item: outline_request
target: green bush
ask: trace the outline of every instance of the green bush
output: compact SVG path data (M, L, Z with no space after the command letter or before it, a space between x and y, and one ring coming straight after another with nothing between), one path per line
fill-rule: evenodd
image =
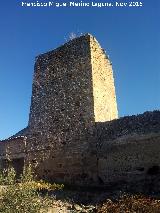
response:
M2 198L0 202L0 212L7 213L36 213L40 212L40 209L43 212L47 212L47 208L51 205L51 201L48 198L48 197L41 198L37 191L30 188L24 187L22 183L22 185L17 185L19 184L15 185L12 185L8 186L8 187Z
M25 183L25 182L29 182L34 180L34 174L32 170L31 165L27 166L24 166L23 173L20 177L20 182Z
M14 169L15 168L10 167L7 169L2 170L4 171L0 171L0 185L10 185L15 183L16 181L16 173Z
M51 199L49 199L48 195L43 196L43 199L40 195L39 191L43 189L49 190L60 189L64 186L62 185L53 184L46 183L43 181L39 181L39 182L34 180L34 175L32 171L31 166L24 168L23 173L20 178L19 182L16 182L16 173L14 169L12 168L0 172L0 185L7 185L6 189L4 190L1 189L0 206L0 212L7 213L32 213L47 212L48 208L52 205L52 203Z

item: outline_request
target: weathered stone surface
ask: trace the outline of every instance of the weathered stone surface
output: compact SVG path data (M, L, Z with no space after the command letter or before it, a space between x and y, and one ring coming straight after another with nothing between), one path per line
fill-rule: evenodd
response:
M120 181L129 182L145 180L146 182L152 175L148 174L149 169L155 166L159 168L160 157L159 152L160 154L160 143L159 145L160 137L160 133L151 133L153 134L137 135L129 135L122 138L118 138L110 142L103 141L99 149L98 160L98 174L101 179L103 184L110 182L115 182ZM159 171L157 171L157 175L159 175Z
M106 55L104 51L100 46L96 39L92 37L91 37L90 41L91 55L92 75L92 80L94 103L94 116L95 122L100 122L109 121L118 118L118 114L117 107L115 92L114 82L113 75L112 66L110 61Z
M123 117L115 120L113 120L110 122L97 122L96 125L97 133L99 140L103 140L108 141L127 135L137 134L138 135L143 134L147 134L152 132L157 133L159 133L160 131L160 111L154 111L152 112L146 112L142 114Z
M17 157L17 155L22 156L24 157L26 148L26 141L27 137L23 136L18 136L20 137L17 137L9 139L2 141L0 141L0 158L3 159L9 158L10 159Z

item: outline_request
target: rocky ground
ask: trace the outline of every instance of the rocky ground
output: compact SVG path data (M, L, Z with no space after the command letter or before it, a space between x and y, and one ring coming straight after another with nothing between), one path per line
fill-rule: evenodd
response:
M66 189L59 191L52 192L50 195L53 199L53 207L49 209L48 213L104 213L131 213L160 213L160 194L156 193L141 195L143 194L132 193L130 194L120 190L111 191L105 190L87 190L78 188L80 189L70 190Z
M102 202L107 198L118 196L118 192L113 194L103 191L91 190L86 190L82 189L78 188L80 189L69 190L67 189L59 191L52 192L50 195L50 197L52 197L54 201L53 203L53 207L49 209L48 213L91 213L98 212L98 209Z

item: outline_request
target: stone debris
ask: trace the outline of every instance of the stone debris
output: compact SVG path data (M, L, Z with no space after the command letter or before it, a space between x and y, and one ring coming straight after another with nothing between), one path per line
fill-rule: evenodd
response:
M66 201L56 200L53 202L53 206L48 209L48 213L92 213L96 212L96 207L92 205L90 205L86 206L82 204L81 205L74 203L76 204L72 204Z

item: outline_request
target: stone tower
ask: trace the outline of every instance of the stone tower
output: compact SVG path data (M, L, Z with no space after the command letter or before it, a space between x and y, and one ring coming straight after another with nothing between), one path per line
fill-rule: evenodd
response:
M47 53L38 56L35 65L35 69L32 94L32 98L29 122L29 126L34 131L41 131L46 134L52 134L56 132L69 131L73 130L73 134L78 134L76 133L83 129L90 129L95 122L100 122L109 121L117 118L118 114L116 100L114 82L112 70L112 66L104 51L94 37L89 34L76 38L56 49Z
M64 168L67 168L70 173L82 174L90 160L85 157L89 155L90 145L94 143L93 137L95 122L100 122L109 121L117 118L117 106L116 102L114 82L111 63L94 37L88 34L85 35L72 40L60 47L52 51L43 54L37 57L35 65L34 82L33 80L32 96L29 123L30 135L28 141L28 148L32 153L31 158L34 163L33 150L42 150L47 148L53 152L44 157L45 164L48 159L48 164L47 169L44 170L50 171L50 176L54 176L59 177L59 174L64 179ZM44 161L38 169L42 170ZM35 159L37 159L37 155L35 151ZM50 155L49 160L48 155ZM46 168L46 163L44 167Z

